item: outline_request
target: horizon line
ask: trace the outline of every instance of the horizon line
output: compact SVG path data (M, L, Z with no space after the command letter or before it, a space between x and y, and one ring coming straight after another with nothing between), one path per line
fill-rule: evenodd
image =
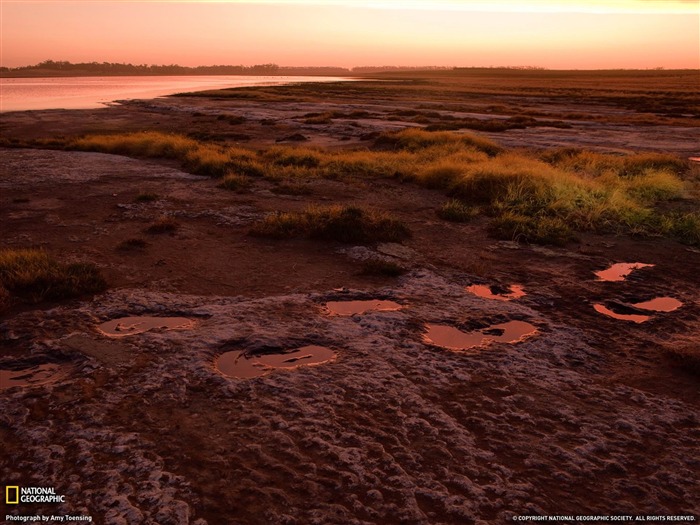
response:
M184 0L107 0L72 0L71 3L176 3L271 5L334 7L342 7L356 9L450 11L499 12L563 13L616 14L655 14L682 15L695 14L700 16L697 0L617 0L613 2L606 0L595 0L563 2L559 0L493 0L489 1L477 0L261 0ZM7 4L22 4L43 3L48 4L63 3L67 0L3 0Z

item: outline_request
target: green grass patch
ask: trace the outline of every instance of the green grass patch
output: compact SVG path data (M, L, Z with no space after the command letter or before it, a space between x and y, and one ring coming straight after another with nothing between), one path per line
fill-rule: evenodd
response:
M263 220L253 226L250 231L251 235L276 238L307 237L346 243L367 244L375 242L399 242L410 237L410 231L403 223L381 212L367 210L353 206L334 206L326 208L310 208L302 212L283 213L279 212L268 216Z
M75 297L85 294L103 291L107 285L98 268L93 263L75 263L67 264L61 263L42 250L34 249L2 249L0 255L0 300L6 307L14 300L30 303L36 303L46 300L56 300Z

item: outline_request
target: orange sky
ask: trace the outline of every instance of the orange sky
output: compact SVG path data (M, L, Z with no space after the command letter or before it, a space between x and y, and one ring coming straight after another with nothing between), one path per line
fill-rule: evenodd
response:
M177 2L173 1L127 1L1 0L1 65L12 67L37 63L44 60L97 61L188 65L277 63L281 65L335 65L347 67L369 65L509 66L526 65L553 68L700 68L700 11L698 0L596 0L584 1L526 0L346 0L308 1L286 0Z

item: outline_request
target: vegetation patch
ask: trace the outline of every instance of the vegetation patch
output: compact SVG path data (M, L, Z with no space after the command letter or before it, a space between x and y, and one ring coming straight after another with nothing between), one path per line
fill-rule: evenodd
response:
M43 250L35 249L2 249L0 253L0 304L7 306L14 300L30 303L36 303L46 300L58 300L103 291L107 285L98 268L93 263L78 263L66 264L60 263Z
M172 217L166 216L160 216L157 220L147 227L145 231L150 234L157 234L172 233L179 229L180 224L177 220Z
M140 193L134 198L135 202L140 203L145 203L152 202L156 201L160 199L160 195L153 193Z
M466 221L478 212L493 216L492 233L498 237L559 244L583 231L667 236L692 245L700 244L697 212L682 212L683 199L697 199L700 189L699 181L688 179L689 162L672 155L645 153L625 155L600 153L573 148L558 149L545 152L506 151L493 141L467 133L433 132L412 128L397 132L377 134L372 149L339 150L333 151L300 146L277 146L258 151L199 142L181 136L150 132L85 137L74 142L72 147L140 156L156 156L179 159L186 170L222 178L221 187L243 192L250 178L265 178L277 183L278 192L297 194L293 188L303 188L302 182L319 178L339 180L390 178L411 182L440 191L453 199L437 213L447 220ZM291 218L279 216L276 220L290 228ZM318 217L317 221L331 225L336 219Z
M281 183L276 185L272 188L272 192L274 193L286 195L300 196L309 195L313 194L313 190L309 185L305 184L290 182L292 183Z
M231 173L221 179L221 181L218 186L221 188L241 193L247 191L250 187L252 183L250 178L248 176Z
M442 219L452 222L464 223L468 222L478 215L480 211L478 207L466 205L466 204L456 199L452 199L444 204L442 207L436 210L437 215Z
M147 243L144 239L138 238L131 238L125 240L121 242L117 245L117 249L121 251L136 251L144 249L147 245Z
M522 242L562 246L576 238L568 224L558 217L533 217L511 213L504 213L492 221L489 228L490 234L499 239L510 240Z
M410 231L403 223L383 213L375 211L370 211L354 206L334 206L326 208L310 208L302 212L288 213L279 212L268 216L262 221L254 225L250 231L252 235L276 238L303 237L309 237L346 243L367 244L375 242L399 242L410 237Z
M449 146L453 146L476 149L489 155L494 156L502 151L501 147L488 139L469 134L458 134L446 132L428 132L420 129L410 128L394 133L386 133L379 136L375 141L375 148L380 149L418 151L429 148Z

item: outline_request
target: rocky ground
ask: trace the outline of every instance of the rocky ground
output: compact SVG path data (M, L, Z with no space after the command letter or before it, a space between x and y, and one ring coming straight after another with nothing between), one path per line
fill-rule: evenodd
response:
M172 165L103 154L15 148L3 149L0 176L0 237L3 247L43 247L64 261L89 260L99 265L111 287L106 293L78 300L14 309L0 319L0 428L4 484L54 487L68 502L58 506L27 505L7 512L84 514L103 524L501 523L517 515L699 515L700 391L696 375L669 358L668 349L700 345L699 250L666 240L587 235L565 248L536 247L489 239L483 218L467 224L446 223L434 215L445 195L393 180L308 181L307 195L280 195L269 181L256 180L250 192L240 194L219 189L216 181L181 172ZM166 114L190 121L216 135L230 132L217 114L245 115L246 122L232 128L263 146L300 132L316 144L338 147L363 140L362 134L405 124L381 119L342 123L309 125L290 117L314 108L285 109L285 104L178 99L84 112L34 112L3 115L3 131L23 140L63 132L133 128ZM271 210L301 210L309 204L357 204L390 212L408 225L414 236L402 244L351 246L311 240L270 240L248 236L249 225ZM216 367L219 356L236 350L250 356L295 350L310 344L332 349L335 358L314 366L267 370L254 380L226 376ZM424 337L430 324L499 336L490 327L515 320L530 323L537 332L511 343L494 341L461 352L440 347ZM104 321L140 315L189 318L192 325L109 338L97 329ZM674 311L653 313L645 324L614 319L596 312L593 304L636 303L669 296L683 303ZM370 299L394 300L402 309L343 316L329 314L326 302ZM621 133L619 145L603 125L598 148L634 148L630 136L653 149L669 146L648 136L649 128ZM496 286L522 285L526 296L508 301L479 297L466 289L475 283ZM652 263L619 282L599 281L593 273L620 261ZM503 144L533 145L547 132L565 142L558 130L516 130L497 136ZM391 260L409 270L400 278L362 274L367 259ZM663 130L674 152L690 156L692 131ZM160 216L174 217L181 226L172 233L150 234L143 231ZM161 196L154 202L135 202L143 192ZM145 246L124 248L124 240L143 239Z

